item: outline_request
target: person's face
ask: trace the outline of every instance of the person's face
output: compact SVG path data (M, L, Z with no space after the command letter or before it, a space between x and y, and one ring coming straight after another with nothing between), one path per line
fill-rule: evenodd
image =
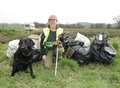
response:
M50 28L51 28L55 29L57 24L57 20L53 19L50 19L49 22Z

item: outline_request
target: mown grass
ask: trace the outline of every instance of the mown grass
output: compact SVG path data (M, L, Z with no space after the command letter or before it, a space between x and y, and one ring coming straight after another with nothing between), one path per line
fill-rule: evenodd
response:
M0 44L0 88L119 88L120 86L120 48L120 44L119 46L120 41L118 41L120 38L118 37L114 38L111 39L113 46L118 46L117 47L117 55L115 59L114 63L110 64L111 65L95 64L91 64L78 66L78 64L74 61L70 59L66 59L66 58L60 61L58 65L58 70L56 78L54 75L54 67L49 69L45 69L42 63L43 62L34 63L33 66L34 72L36 76L36 79L32 79L29 73L20 72L15 75L14 77L10 77L11 69L11 68L9 65L9 60L6 56L5 53L7 46L7 44ZM115 45L114 44L115 42Z

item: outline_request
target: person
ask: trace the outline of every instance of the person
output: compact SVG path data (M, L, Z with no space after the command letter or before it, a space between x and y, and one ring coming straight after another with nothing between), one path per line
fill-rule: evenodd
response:
M64 53L64 50L61 44L60 45L59 36L61 36L63 33L63 29L59 27L58 26L57 24L58 20L56 16L55 15L51 15L50 17L49 15L48 22L48 27L44 28L43 28L42 32L43 30L41 37L41 44L40 42L41 47L42 55L43 53L42 59L44 63L44 66L48 68L50 68L53 64L55 62L56 54L56 47L59 45L58 53L59 57L60 58L62 54L63 51Z

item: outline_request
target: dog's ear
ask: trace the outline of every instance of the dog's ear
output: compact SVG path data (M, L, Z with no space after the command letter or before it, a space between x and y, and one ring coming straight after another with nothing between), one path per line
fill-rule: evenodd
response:
M19 43L19 47L22 43L22 39L20 39Z
M32 39L30 39L31 43L31 46L34 46L35 44Z
M35 44L32 39L27 39L29 40L28 45L31 47L33 47Z

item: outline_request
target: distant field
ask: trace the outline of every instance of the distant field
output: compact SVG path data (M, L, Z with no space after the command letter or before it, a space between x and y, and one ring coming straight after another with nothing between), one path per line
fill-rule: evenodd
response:
M9 29L11 30L5 29L0 29L0 41L1 43L5 43L11 40L23 37L30 35L24 30L22 28L21 30L19 29L20 30L16 29Z
M87 36L93 36L95 34L100 33L104 33L102 32L109 33L107 34L111 37L117 36L120 36L120 30L118 29L65 29L65 32L68 33L74 33L79 32Z
M120 29L72 29L64 28L64 32L71 35L76 35L77 32L79 32L87 36L90 36L88 37L95 35L93 34L101 33L105 32L106 33L111 37L120 36ZM33 31L33 33L38 34L40 34L38 33L42 31L42 28L41 28L38 30Z
M36 30L30 32L26 31L24 30L26 29L20 28L22 29L18 28L19 29L15 28L17 29L12 29L8 30L8 28L6 29L0 29L0 42L7 42L12 39L18 38L23 36L27 36L31 34L38 34L39 35L41 31L42 33L42 28L40 28ZM101 33L105 32L106 33L110 36L108 37L115 37L120 36L120 29L72 29L64 28L64 33L65 33L72 36L74 35L75 36L77 32L81 32L80 33L85 35L89 37L91 37L95 35L93 34Z

